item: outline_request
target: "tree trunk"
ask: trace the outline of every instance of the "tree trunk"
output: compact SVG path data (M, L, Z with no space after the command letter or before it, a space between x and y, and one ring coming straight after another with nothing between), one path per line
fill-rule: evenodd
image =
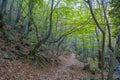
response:
M1 13L4 14L6 13L6 9L8 1L9 0L2 0L1 9Z
M12 0L11 3L9 13L8 17L9 19L9 24L11 24L11 19L12 21L11 17L12 19L12 14L13 10L12 12L13 8L14 0Z
M102 34L102 44L101 48L102 46L101 51L101 59L100 63L101 67L101 74L102 80L104 80L104 73L103 75L104 69L104 63L103 59L104 55L105 43L105 32L100 25L94 14L92 6L91 0L85 0L86 4L87 2L91 13L91 15L96 24L98 28Z

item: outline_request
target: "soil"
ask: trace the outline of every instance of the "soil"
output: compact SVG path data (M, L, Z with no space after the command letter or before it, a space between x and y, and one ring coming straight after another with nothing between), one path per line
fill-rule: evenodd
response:
M83 78L88 77L92 77L94 78L100 76L98 75L93 75L91 74L87 71L82 70L84 65L84 64L76 59L75 58L75 54L70 54L69 56L63 55L59 57L61 61L62 64L59 66L58 67L54 66L50 67L48 66L47 68L41 69L37 69L33 66L28 64L30 63L26 62L22 62L19 60L15 60L11 61L3 59L2 60L2 55L0 55L0 80L86 80Z

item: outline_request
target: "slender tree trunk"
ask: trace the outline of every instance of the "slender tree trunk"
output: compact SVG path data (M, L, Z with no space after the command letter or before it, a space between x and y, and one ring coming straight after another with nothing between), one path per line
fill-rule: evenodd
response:
M4 15L6 13L6 9L8 1L9 0L2 0L1 9L1 11Z
M98 66L100 70L101 68L101 63L100 65L101 59L101 50L100 43L99 34L97 28L98 27L95 27L96 37L98 45Z
M15 27L18 22L19 22L22 12L22 6L23 0L19 0L21 1L17 3L18 7L17 14L14 25Z
M11 25L12 17L12 13L14 2L14 0L12 0L11 3L9 11L8 20L9 18L9 22Z
M105 42L105 32L100 25L94 14L92 6L91 0L85 0L86 3L88 3L89 7L92 17L94 20L99 30L101 31L102 35L102 42L101 55L101 62L100 60L101 68L101 74L102 80L104 80L104 73L103 75L104 71L104 61L103 60L104 56Z
M28 22L26 24L24 31L24 32L25 37L28 33L29 35L29 31L31 24L32 26L32 16L34 5L32 1L34 0L29 0L28 7L28 20L27 18Z
M6 9L8 2L8 0L1 0L0 3L0 22L2 22L5 14L6 14Z
M53 21L52 20L53 12L54 0L52 0L51 6L50 17L50 24L47 36L45 37L47 38L43 38L45 39L39 41L37 45L36 43L36 46L30 51L29 55L35 55L39 47L48 40L51 34L52 30Z
M111 59L110 60L111 64L110 62L110 67L108 75L108 79L106 80L113 80L113 73L115 65L116 61L115 63L116 57L118 61L120 64L120 56L117 55L120 54L120 50L119 52L120 48L120 34L118 34L118 36L116 40L116 43L115 48L113 53L110 49L111 52L110 57ZM120 32L119 31L119 33L120 33Z
M114 67L115 63L114 65L115 61L115 56L116 50L115 52L112 46L111 39L111 31L108 19L106 10L105 5L103 0L101 0L102 4L104 17L105 19L108 32L108 41L109 39L108 45L110 53L110 63L109 68L110 66L108 74L108 80L113 80L113 71Z

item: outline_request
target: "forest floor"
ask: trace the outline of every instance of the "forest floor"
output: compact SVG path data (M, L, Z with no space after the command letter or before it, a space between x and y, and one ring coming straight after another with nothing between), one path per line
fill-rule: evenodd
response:
M84 65L85 64L81 62L76 59L75 54L71 53L73 54L67 55L62 55L58 58L61 60L61 65L57 66L54 66L54 65L50 67L49 66L46 68L42 69L38 69L34 66L29 64L30 63L26 61L22 62L23 61L19 60L14 59L10 61L10 60L3 59L3 54L11 54L9 55L14 54L9 51L10 50L4 51L5 50L0 50L0 80L89 80L84 78L86 77L87 78L91 77L89 78L100 78L100 74L96 74L94 75L89 72L90 71L83 70ZM4 41L0 39L0 49L2 45L3 45ZM88 79L91 80L93 79ZM12 47L11 45L10 47Z
M91 77L96 78L94 77L98 77L101 75L93 75L88 72L89 71L82 70L84 65L83 63L78 61L78 60L75 59L75 55L73 54L69 55L71 56L61 56L60 58L62 61L62 65L58 67L55 67L55 66L41 70L36 69L34 66L30 65L27 63L22 63L21 61L17 60L13 61L5 60L1 58L0 59L0 80L86 80L83 78L87 77Z

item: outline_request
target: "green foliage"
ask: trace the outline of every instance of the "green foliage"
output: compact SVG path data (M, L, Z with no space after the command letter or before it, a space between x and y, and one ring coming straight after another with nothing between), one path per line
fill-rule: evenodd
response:
M120 27L116 26L113 27L115 27L113 33L112 37L113 36L115 39L118 34L120 30Z
M90 68L90 72L95 75L96 73L100 73L100 69L96 67L95 67L91 69Z
M118 49L118 55L120 58L120 49Z
M119 15L120 7L120 0L111 0L111 5L112 9L111 9L110 13L113 18L120 19L120 13Z
M39 46L47 51L52 51L56 50L57 51L61 50L66 51L66 50L69 51L74 52L74 50L76 54L80 54L85 55L82 57L85 57L92 54L93 55L95 55L96 54L98 49L98 45L96 37L95 30L96 25L94 21L91 17L91 15L88 7L84 1L85 0L61 0L61 2L55 7L59 0L54 0L53 12L51 10L51 6L52 0L24 0L23 1L23 3L20 3L22 0L14 0L14 2L12 3L13 2L9 0L8 4L8 8L9 7L13 5L11 12L10 13L10 8L6 9L6 14L3 20L12 25L14 25L14 27L18 29L18 31L13 29L5 31L5 35L8 36L9 40L13 40L20 43L21 37L23 37L23 40L32 45L32 49L37 43L41 42L43 44ZM120 21L119 8L119 0L112 0L111 5L113 7L111 11L110 10L111 20L115 22L115 23ZM94 8L93 10L96 17L99 23L105 27L105 20L103 19L103 15L100 13L103 13L102 8ZM114 31L114 35L112 36L116 36L118 34L118 30L119 28L113 25ZM48 39L46 40L45 41L46 36L48 36L49 35L50 25L53 25L50 27L52 27L50 35ZM42 59L37 56L33 56L33 59L40 61L38 60ZM17 35L20 36L15 38L14 40L14 37L16 36L12 35L16 33L21 33ZM62 38L65 38L61 44L60 47L59 44L59 43ZM18 23L15 24L16 20L19 15L19 20ZM88 61L82 58L83 62L87 62ZM19 28L21 24L23 25L22 29ZM53 13L52 16L50 16L51 11L52 12ZM100 36L100 43L101 41L101 33ZM25 31L27 31L29 32L25 34ZM49 19L52 17L52 21ZM19 11L19 9L21 9L20 13ZM12 18L11 19L9 18L8 17L8 16ZM52 23L52 24L50 23L51 21ZM94 51L91 50L94 49ZM38 63L37 61L36 65ZM19 5L22 4L21 6ZM18 15L19 12L20 14ZM25 29L27 28L28 30ZM59 45L59 48L56 47L58 47ZM55 49L60 49L58 50ZM34 50L33 53L35 52ZM39 38L39 42L38 40ZM54 42L55 40L55 44ZM96 53L95 51L96 49Z
M120 0L111 0L111 4L110 2L111 6L111 11L110 9L109 14L113 23L113 26L112 26L114 30L113 33L113 37L116 37L117 36L120 29L120 13L119 15L120 9Z
M28 42L32 45L38 44L37 43L37 39L35 34L31 33L27 36L27 38L29 41Z

